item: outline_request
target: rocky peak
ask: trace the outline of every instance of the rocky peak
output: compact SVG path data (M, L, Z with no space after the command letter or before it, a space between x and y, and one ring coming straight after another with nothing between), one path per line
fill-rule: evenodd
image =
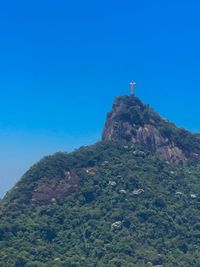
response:
M172 123L163 118L147 105L142 103L139 98L132 96L124 96L120 97L117 97L113 104L112 111L108 113L107 118L103 132L102 140L116 141L125 140L129 142L142 144L163 157L167 161L175 163L184 163L191 157L196 158L200 158L200 140L198 136L190 133L182 128L178 128Z

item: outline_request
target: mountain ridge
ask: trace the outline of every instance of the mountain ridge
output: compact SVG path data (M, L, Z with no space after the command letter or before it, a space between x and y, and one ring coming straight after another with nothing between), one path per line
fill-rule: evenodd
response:
M200 143L197 135L191 133L183 128L179 128L169 121L163 118L151 108L147 105L143 104L140 99L134 96L121 96L116 99L112 107L112 111L108 113L107 118L102 136L102 140L107 140L112 141L125 139L133 143L140 143L145 145L149 148L161 155L164 159L173 163L180 163L184 164L190 158L200 159ZM191 143L195 152L190 151Z
M163 119L148 106L143 104L137 97L122 96L116 99L112 111L108 115L103 134L103 140L93 145L81 148L69 153L60 152L44 158L30 168L15 186L0 203L0 266L7 267L88 267L147 267L151 266L182 267L200 266L199 246L200 242L200 168L198 156L192 155L199 151L199 139L185 130L176 128L175 125ZM168 135L169 142L173 141L176 146L183 151L185 160L169 160L164 157L157 148L158 142L154 140L158 136L164 138L164 134ZM144 130L147 124L157 129L153 133L154 138L145 138Z

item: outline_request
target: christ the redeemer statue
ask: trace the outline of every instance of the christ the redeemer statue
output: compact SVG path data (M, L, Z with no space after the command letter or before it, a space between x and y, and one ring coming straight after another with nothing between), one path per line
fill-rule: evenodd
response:
M133 81L129 83L129 84L131 88L131 95L134 96L134 90L136 83Z

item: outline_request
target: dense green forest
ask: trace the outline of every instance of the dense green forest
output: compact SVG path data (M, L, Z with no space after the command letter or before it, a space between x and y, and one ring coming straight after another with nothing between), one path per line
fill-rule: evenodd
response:
M198 165L190 164L184 167L169 164L158 158L144 147L134 146L129 143L99 143L94 146L82 148L70 154L60 153L45 158L30 169L16 186L1 203L0 246L0 266L8 267L15 266L39 266L131 266L153 266L157 265L170 266L200 266L199 244L200 240L200 170ZM65 197L60 199L53 203L33 203L32 198L32 193L38 181L42 179L48 183L54 183L65 176L63 171L73 169L80 178L79 189Z
M113 108L113 112L108 114L107 122L104 132L105 140L94 145L80 148L71 153L58 153L44 158L28 170L17 184L5 197L0 203L0 266L5 267L141 267L147 266L180 267L200 267L200 165L199 161L200 141L199 136L179 128L161 117L149 107L145 105L137 98L123 97L118 99ZM176 164L165 159L158 153L161 146L172 153L184 159L183 164ZM113 140L106 140L114 132ZM144 143L139 142L145 138Z

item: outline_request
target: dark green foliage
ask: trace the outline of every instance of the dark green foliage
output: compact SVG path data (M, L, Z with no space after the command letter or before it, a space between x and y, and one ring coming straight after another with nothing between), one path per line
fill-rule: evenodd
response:
M164 137L168 138L171 143L175 143L179 148L183 150L186 156L194 156L194 153L200 154L200 139L199 135L191 133L185 129L176 127L176 125L163 118L156 112L147 105L143 104L137 97L122 96L117 98L115 105L119 107L115 111L113 116L114 116L113 120L119 123L118 128L119 139L123 139L127 141L131 141L131 136L136 134L136 128L142 127L146 124L154 126L160 133ZM130 135L124 134L121 128L121 122L127 122L133 127L131 130L131 135Z
M93 146L81 148L72 153L56 153L55 155L46 157L30 169L0 203L0 266L5 267L50 267L99 267L105 266L114 267L138 267L162 265L168 267L175 266L179 267L200 266L199 248L200 244L200 164L194 161L192 155L200 153L200 136L192 134L163 119L149 107L145 105L136 97L117 98L119 111L114 119L117 123L119 137L119 142L100 142ZM129 143L136 134L139 127L142 127L146 124L153 125L164 138L168 138L170 143L175 143L190 159L185 166L174 165L161 159L145 147ZM63 187L69 186L68 179L74 180L77 190L69 191L62 191ZM42 195L49 194L50 198L45 198L46 202L36 201L36 197ZM131 127L127 131L123 131L123 123L127 124ZM53 190L57 192L55 200L53 196Z
M31 168L11 192L1 201L0 242L0 266L5 267L25 266L30 267L64 267L123 266L138 267L148 266L148 261L155 265L184 267L199 266L200 258L199 254L200 238L200 199L199 195L200 189L200 165L196 164L181 167L177 165L170 165L157 157L144 147L129 144L124 142L99 143L94 146L82 148L70 154L60 153L45 158ZM75 170L80 179L80 187L73 193L61 199L57 203L46 205L32 203L32 193L37 182L42 179L43 182L58 181L63 178L64 172L71 169ZM117 230L112 230L112 224L116 222L121 222L121 227ZM85 168L92 168L96 171L91 174L86 173ZM144 190L137 194L133 194L140 189ZM134 153L140 150L144 153ZM117 183L112 185L111 181ZM192 198L192 194L197 196Z
M123 107L121 107L120 113L116 115L115 119L118 121L126 121L132 124L135 124L139 126L143 126L144 124L149 122L149 118L152 116L152 112L155 118L156 117L156 113L154 114L152 110L147 106L146 106L137 98L136 97L132 98L124 96L123 99ZM121 101L121 97L117 98L117 101Z

